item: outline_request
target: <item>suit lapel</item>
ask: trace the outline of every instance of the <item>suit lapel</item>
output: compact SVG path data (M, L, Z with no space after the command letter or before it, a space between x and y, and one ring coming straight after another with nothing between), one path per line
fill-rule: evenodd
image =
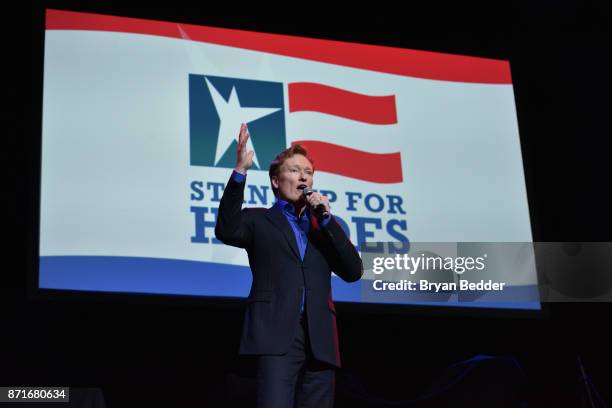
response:
M289 223L287 219L280 209L274 206L267 210L265 214L268 219L282 232L288 243L298 260L300 259L300 256L294 232Z
M321 231L320 232L320 227L316 218L314 215L310 215L310 227L308 237L308 243L304 257L305 264L312 246L312 245L316 245L318 239L319 239Z

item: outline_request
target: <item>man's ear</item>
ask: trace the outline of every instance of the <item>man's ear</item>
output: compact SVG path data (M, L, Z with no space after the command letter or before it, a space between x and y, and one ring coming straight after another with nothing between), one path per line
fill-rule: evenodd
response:
M275 189L277 189L279 188L278 177L276 176L272 176L271 181L272 184Z

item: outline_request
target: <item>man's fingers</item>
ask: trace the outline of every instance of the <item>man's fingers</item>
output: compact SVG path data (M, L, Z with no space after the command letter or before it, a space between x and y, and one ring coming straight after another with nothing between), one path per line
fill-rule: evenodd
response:
M313 199L321 201L329 199L328 198L328 197L317 192L313 192L309 197L312 197Z
M329 204L328 197L320 194L321 193L314 192L314 193L307 197L307 201L311 206L316 208L319 204L321 204L327 209L329 208Z
M239 135L239 139L238 141L239 145L244 145L245 142L246 144L246 140L248 137L248 131L247 127L245 123L242 123L240 129Z
M322 202L320 196L315 196L314 194L308 197L309 201L309 203L313 206L315 206L321 202Z

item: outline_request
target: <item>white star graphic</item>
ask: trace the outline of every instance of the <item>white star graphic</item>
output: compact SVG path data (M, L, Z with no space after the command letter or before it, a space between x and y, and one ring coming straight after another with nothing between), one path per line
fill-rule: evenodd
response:
M214 86L205 78L207 86L220 119L220 123L219 136L215 156L215 164L216 166L232 143L237 137L241 124L250 122L266 116L282 109L280 108L241 107L239 99L235 87L232 87L228 101L227 102ZM260 168L255 150L250 136L247 142L247 149L254 151L253 161L256 166Z

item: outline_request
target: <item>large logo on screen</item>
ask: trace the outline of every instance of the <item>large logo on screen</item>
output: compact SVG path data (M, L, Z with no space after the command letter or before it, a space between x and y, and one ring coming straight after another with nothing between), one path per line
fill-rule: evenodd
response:
M278 153L287 147L285 129L283 83L275 82L190 74L189 79L190 124L190 164L194 166L203 166L229 168L235 168L238 132L241 123L248 123L250 136L247 148L255 152L253 168L267 170L270 163Z

